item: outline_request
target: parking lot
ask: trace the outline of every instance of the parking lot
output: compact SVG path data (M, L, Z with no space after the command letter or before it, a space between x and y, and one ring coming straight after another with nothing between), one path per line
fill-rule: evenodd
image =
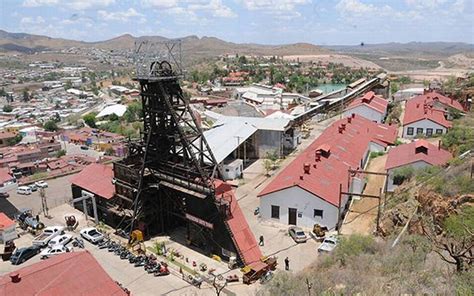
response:
M33 214L39 214L42 210L41 200L39 190L29 195L23 195L19 194L14 190L9 192L9 197L5 199L0 199L0 210L10 217L13 217L19 209L26 208L32 209ZM48 188L45 188L45 194L48 208L52 209L65 203L69 202L72 198L71 184L69 180L72 176L70 175L48 180L47 179Z

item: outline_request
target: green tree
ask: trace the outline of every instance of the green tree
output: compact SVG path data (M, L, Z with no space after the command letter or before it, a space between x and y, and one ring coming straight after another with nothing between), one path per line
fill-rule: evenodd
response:
M48 120L50 121L45 122L43 126L44 129L48 131L57 131L58 129L58 127L55 121L53 120Z
M21 134L19 132L15 137L7 140L7 142L8 146L12 146L17 144L17 143L21 142L22 138L23 138Z
M56 157L59 158L63 156L66 155L66 150L62 149L58 151L57 150Z
M13 111L13 107L10 105L4 105L3 108L3 112L9 113Z
M94 128L96 127L96 113L92 113L94 112L86 114L82 117L84 121L89 127Z
M6 96L7 94L7 93L4 88L3 86L0 90L0 96Z
M22 96L23 94L23 100L24 102L28 102L30 98L30 96L28 88L24 88L23 91Z
M72 84L71 80L67 80L64 86L65 90L71 89L72 88Z

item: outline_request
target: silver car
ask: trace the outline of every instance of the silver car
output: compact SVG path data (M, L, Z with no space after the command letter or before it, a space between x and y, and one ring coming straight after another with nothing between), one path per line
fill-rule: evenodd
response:
M301 228L294 226L290 227L289 228L288 233L293 239L296 243L300 243L305 242L307 241L307 237L303 230Z
M318 249L318 252L331 252L334 250L338 243L338 238L335 236L332 236L325 238L321 244Z

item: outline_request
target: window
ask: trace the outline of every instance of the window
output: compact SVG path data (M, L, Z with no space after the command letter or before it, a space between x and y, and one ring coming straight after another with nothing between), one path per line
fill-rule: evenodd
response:
M442 129L436 129L436 134L440 135L444 132L443 131Z
M279 219L280 217L280 207L278 206L272 205L271 208L271 218Z
M416 130L416 134L423 134L423 128L417 128Z
M433 134L433 129L431 128L427 128L426 133L427 136L432 136Z
M314 210L314 217L317 217L322 219L323 217L323 210L315 209Z
M412 127L408 127L407 130L407 135L413 135L414 131L414 128Z

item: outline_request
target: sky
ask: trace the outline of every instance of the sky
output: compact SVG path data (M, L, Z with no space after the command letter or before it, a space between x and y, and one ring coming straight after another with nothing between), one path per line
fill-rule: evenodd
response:
M0 29L12 32L20 32L87 41L98 41L112 38L124 34L131 34L135 36L157 35L174 38L192 35L216 37L228 41L241 43L282 44L301 42L307 42L320 45L349 45L393 42L430 41L463 42L474 43L474 0L0 0Z

